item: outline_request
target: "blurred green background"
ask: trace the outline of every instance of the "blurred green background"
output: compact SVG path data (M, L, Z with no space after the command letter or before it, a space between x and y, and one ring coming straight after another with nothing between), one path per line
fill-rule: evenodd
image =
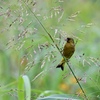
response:
M84 98L81 90L72 74L67 65L65 65L65 70L61 71L60 69L56 69L56 67L59 63L62 58L59 52L45 30L44 30L42 26L49 32L53 39L60 49L62 49L65 43L64 39L68 37L73 37L76 43L76 50L69 63L75 74L78 78L81 84L83 89L84 89L89 100L100 100L100 42L100 1L98 0L40 0L13 0L15 1L7 0L2 0L0 3L0 81L0 100L19 100L18 93L18 80L21 75L27 75L30 81L31 87L31 99L34 100L39 97L49 96L52 94L70 94L72 98L74 95L78 95L80 99L80 97ZM38 18L42 25L40 25L35 16Z

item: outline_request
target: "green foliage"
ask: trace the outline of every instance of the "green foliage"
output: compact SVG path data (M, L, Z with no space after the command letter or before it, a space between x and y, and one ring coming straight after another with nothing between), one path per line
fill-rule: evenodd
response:
M30 0L13 0L15 1L7 0L2 0L0 3L0 81L0 100L30 100L30 98L33 100L35 99L40 100L47 100L51 99L55 100L59 99L60 100L73 98L73 99L84 99L83 93L80 88L68 67L66 63L65 68L66 66L64 73L60 69L56 69L56 67L62 58L62 57L55 45L56 45L62 50L65 42L64 39L68 37L73 37L76 43L76 50L73 56L70 60L69 63L74 73L77 77L89 100L100 100L100 61L100 55L99 51L100 47L100 41L99 36L100 28L100 24L99 20L100 16L99 9L100 11L100 5L99 7L100 1L98 0L75 0L77 1L71 0L41 0L43 1L38 0L34 1ZM50 37L47 32L51 35L52 39ZM39 21L35 18L38 17Z
M31 91L30 82L28 78L29 77L25 75L21 77L19 77L18 84L18 100L26 100L24 99L30 100L31 96ZM24 90L24 88L25 88L25 89ZM25 92L24 93L24 91L25 91Z
M23 77L19 77L18 84L18 99L20 100L24 100L24 82L22 78Z

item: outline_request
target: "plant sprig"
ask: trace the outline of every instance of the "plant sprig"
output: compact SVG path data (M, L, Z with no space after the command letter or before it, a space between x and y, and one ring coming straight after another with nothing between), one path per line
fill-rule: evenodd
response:
M62 54L58 46L55 42L53 38L50 34L46 29L43 24L42 24L38 18L35 14L25 2L24 3L25 5L34 16L38 22L44 30L48 35L57 49L60 53L63 58L65 59L66 63L68 66L73 75L77 82L80 88L83 93L86 100L89 100L84 90L79 81L74 72L69 64L69 63L66 59Z

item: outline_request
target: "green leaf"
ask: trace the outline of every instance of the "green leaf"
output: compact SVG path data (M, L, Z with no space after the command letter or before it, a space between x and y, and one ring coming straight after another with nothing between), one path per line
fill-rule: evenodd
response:
M18 81L18 100L30 100L31 96L31 89L30 82L28 76L24 75L25 76L21 76Z
M26 100L30 100L31 96L31 88L30 81L28 77L28 76L25 75L22 77L24 82L25 87L26 99Z
M69 95L61 94L53 94L55 95L51 95L46 97L41 97L36 100L83 100L79 98L78 97Z
M18 82L18 100L24 100L24 82L22 78L23 77L19 77Z

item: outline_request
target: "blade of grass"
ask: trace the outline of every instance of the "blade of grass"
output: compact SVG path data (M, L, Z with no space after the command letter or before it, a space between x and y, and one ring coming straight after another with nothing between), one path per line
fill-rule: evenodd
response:
M20 76L18 80L18 100L24 100L24 82L21 76Z
M25 76L20 76L18 82L18 100L30 100L31 98L31 89L30 82L28 76L24 75Z
M85 92L82 87L76 76L68 62L62 54L58 46L57 47L57 43L56 45L52 36L50 34L46 29L43 24L42 24L38 18L35 14L25 2L24 3L26 7L27 7L34 16L39 23L48 35L58 50L62 56L65 60L69 68L77 82L84 95L86 99L87 100L88 100L88 98L85 93ZM26 5L27 5L28 6L26 6Z
M26 100L31 100L31 88L30 81L28 77L29 76L23 75L25 76L22 76L24 83L26 96Z

